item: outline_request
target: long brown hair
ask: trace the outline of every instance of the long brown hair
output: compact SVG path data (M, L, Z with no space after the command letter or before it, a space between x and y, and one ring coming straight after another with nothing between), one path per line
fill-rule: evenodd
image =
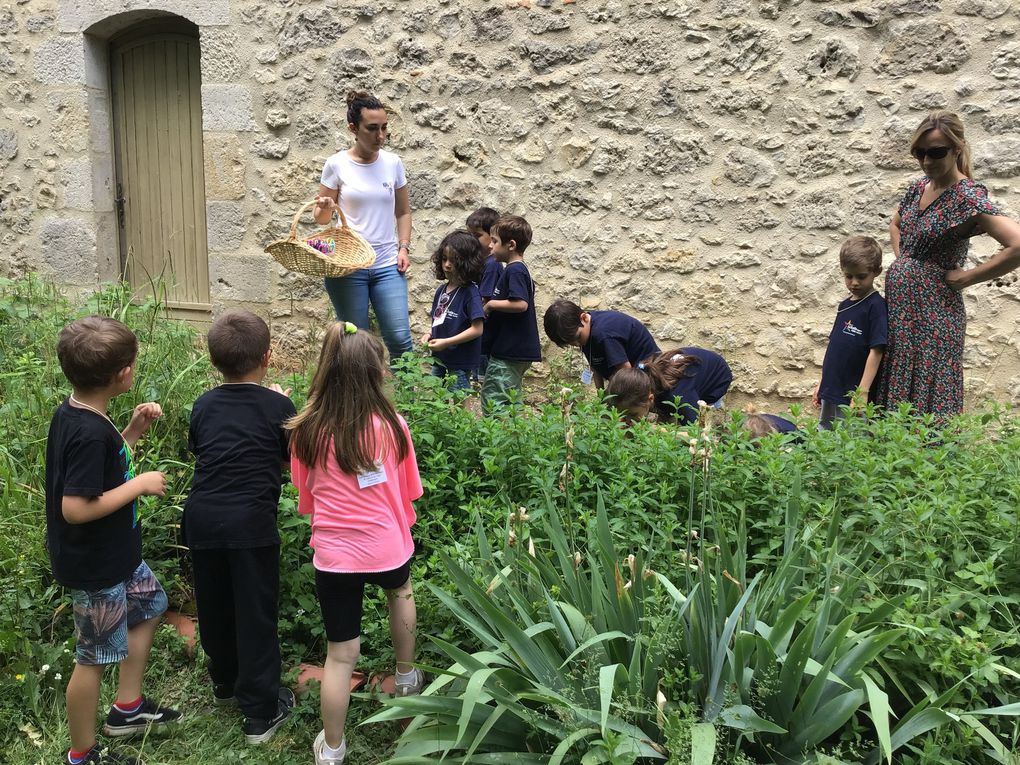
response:
M959 171L968 178L973 179L973 173L971 161L971 150L965 139L964 128L962 121L957 114L947 111L934 111L924 118L913 134L910 147L911 151L915 149L924 135L933 130L938 129L949 142L953 149L959 150L956 163Z
M386 395L384 381L386 374L383 345L378 338L363 329L350 332L354 325L341 322L330 326L326 333L306 404L285 426L291 431L291 451L304 465L325 467L331 442L337 462L344 473L355 474L375 469L392 442L401 461L409 454L409 443L394 406ZM373 420L376 416L382 420L390 436L378 444Z
M661 352L654 354L638 364L638 368L645 372L651 380L652 389L656 396L672 390L690 367L701 362L696 356L685 354L681 347L673 350Z
M626 415L631 416L641 407L647 404L650 396L653 392L651 379L645 371L635 368L624 368L615 372L605 385L605 399L616 410Z

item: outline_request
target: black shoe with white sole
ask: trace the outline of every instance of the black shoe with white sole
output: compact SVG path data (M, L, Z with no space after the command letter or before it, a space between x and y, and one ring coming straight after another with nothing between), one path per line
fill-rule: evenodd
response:
M115 737L131 735L135 733L144 732L149 726L158 727L178 721L182 715L179 711L169 708L161 707L143 696L142 701L138 708L132 712L123 712L115 706L111 706L104 729L106 735Z
M280 687L278 697L278 712L272 719L252 718L246 718L244 722L244 732L247 743L252 744L264 743L270 740L281 725L287 720L296 702L295 694L289 688Z

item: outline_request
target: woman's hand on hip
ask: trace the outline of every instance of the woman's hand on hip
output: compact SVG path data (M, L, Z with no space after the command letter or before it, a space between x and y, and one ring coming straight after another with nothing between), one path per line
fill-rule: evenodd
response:
M947 285L955 291L960 292L971 285L968 275L970 270L960 269L955 269L946 272L944 276L944 280Z

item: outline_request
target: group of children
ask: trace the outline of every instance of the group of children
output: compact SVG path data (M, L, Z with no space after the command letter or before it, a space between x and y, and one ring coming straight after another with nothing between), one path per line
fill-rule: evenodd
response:
M483 411L506 402L512 390L521 391L526 370L542 357L534 302L535 286L522 257L532 238L531 226L520 216L504 216L485 206L468 216L465 229L449 233L431 255L437 279L446 281L435 292L431 313L431 328L422 338L432 352L434 375L453 378L454 388L465 389L480 375ZM547 336L559 347L579 347L585 360L582 382L606 389L606 398L629 419L641 419L653 413L661 420L688 423L697 416L699 401L719 407L732 381L732 371L722 356L708 349L684 347L662 352L644 325L634 318L613 310L585 311L570 300L558 299L546 310L543 323ZM845 242L840 251L840 265L850 296L838 306L813 403L821 409L819 425L826 429L843 416L847 406L869 399L887 343L887 317L885 301L872 284L882 269L882 251L876 239L856 235ZM789 431L795 426L784 418L772 415L749 418L750 428L765 432Z
M339 765L347 753L344 732L352 673L359 654L363 591L367 583L386 590L396 663L395 690L400 696L420 693L425 677L414 666L416 611L410 575L415 500L423 493L410 432L384 391L388 368L381 340L347 322L328 327L306 405L297 413L285 390L263 384L270 358L270 332L263 319L247 311L227 311L215 320L208 333L208 352L224 383L198 397L191 414L187 445L196 457L193 483L183 512L182 535L191 552L201 643L207 656L213 704L238 706L247 742L267 742L291 714L295 694L280 683L281 663L278 630L280 547L277 518L283 468L288 465L299 495L299 512L310 516L316 588L328 643L321 695L323 729L312 744L316 765ZM165 476L157 471L134 475L131 447L163 411L157 403L136 406L128 426L120 432L107 415L109 401L132 387L138 340L127 326L111 318L93 316L72 322L60 333L57 357L74 391L53 415L47 444L46 497L48 547L55 579L71 592L77 643L66 699L70 734L69 765L136 765L139 760L97 744L95 721L104 666L119 663L118 691L103 728L108 736L123 736L176 722L181 712L150 701L142 693L142 678L156 628L167 606L166 594L142 558L139 496L165 494Z
M288 466L299 496L299 512L310 516L316 589L328 644L321 694L322 729L312 745L316 765L339 765L347 753L344 732L353 669L359 655L363 592L367 583L385 589L396 662L395 689L401 696L420 693L425 677L414 667L416 614L411 578L413 504L423 494L410 431L385 393L386 355L380 339L346 321L328 327L305 405L298 413L284 389L263 386L270 359L270 332L263 319L247 311L227 311L215 319L208 333L208 351L224 382L197 399L191 413L188 444L196 459L193 483L185 506L182 532L192 558L201 643L207 656L213 703L239 707L247 742L267 742L291 713L295 695L280 683L281 660L277 628L280 552L277 516L283 469ZM95 721L104 666L119 663L117 695L103 726L108 736L124 736L177 721L182 715L143 696L142 679L156 628L167 605L166 594L142 558L139 496L165 494L165 477L156 471L135 475L131 448L162 412L158 403L139 404L123 432L107 416L109 401L132 387L138 343L130 329L115 319L93 316L71 322L59 335L57 357L74 392L56 409L49 431L46 459L47 540L55 579L71 592L77 641L76 663L67 688L70 765L129 765L139 761L96 744ZM485 408L505 403L521 386L526 369L541 357L532 279L522 259L533 234L526 220L482 208L468 218L467 229L446 235L432 257L437 277L446 280L435 292L426 342L433 353L433 372L465 388L480 374ZM681 423L696 419L700 404L720 405L733 376L720 354L690 346L662 352L641 321L615 311L589 311L561 298L544 315L545 332L556 345L578 347L586 361L582 381L605 388L606 398L630 420L649 416ZM839 259L850 296L839 305L815 398L822 408L822 425L829 428L857 392L866 396L875 378L886 340L885 302L872 283L881 270L881 247L870 237L851 237L842 248ZM753 435L794 429L793 423L771 414L747 417Z

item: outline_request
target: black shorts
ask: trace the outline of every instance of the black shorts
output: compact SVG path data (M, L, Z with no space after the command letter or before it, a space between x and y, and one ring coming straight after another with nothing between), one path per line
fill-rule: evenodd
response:
M331 642L343 642L360 637L364 590L366 584L376 585L386 590L394 590L400 588L409 580L411 559L395 570L370 573L339 573L316 570L316 589L327 639Z

